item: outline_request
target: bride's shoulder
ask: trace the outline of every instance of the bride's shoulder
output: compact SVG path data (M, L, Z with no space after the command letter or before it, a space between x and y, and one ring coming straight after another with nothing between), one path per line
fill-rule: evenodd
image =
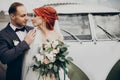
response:
M36 31L36 35L41 35L41 33L40 29L36 28L35 29Z
M35 36L35 40L33 41L41 41L42 37L41 35L41 31L37 28L35 28L36 31Z
M62 34L57 32L56 33L58 38L57 39L61 41L64 41L64 38Z

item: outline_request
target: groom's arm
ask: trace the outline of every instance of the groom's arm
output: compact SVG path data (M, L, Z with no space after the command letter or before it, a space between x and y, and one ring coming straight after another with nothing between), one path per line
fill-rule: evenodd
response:
M5 36L0 35L0 61L1 59L2 63L7 64L14 60L22 54L24 54L26 50L27 51L29 49L29 45L24 41L20 42L17 46L13 47L10 46L10 44L9 40L7 40L3 37Z
M0 33L0 60L3 62L1 63L7 64L14 60L18 57L23 54L25 54L25 52L29 49L29 45L31 44L35 37L35 30L30 30L25 37L25 39L17 45L15 46L11 46L13 45L11 41L10 43L11 40L5 37L5 34L7 33Z

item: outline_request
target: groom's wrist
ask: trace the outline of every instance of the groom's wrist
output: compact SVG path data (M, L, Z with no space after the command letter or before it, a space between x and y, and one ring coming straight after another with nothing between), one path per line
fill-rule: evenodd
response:
M22 42L23 46L23 49L26 50L30 49L30 48L26 41L23 40Z

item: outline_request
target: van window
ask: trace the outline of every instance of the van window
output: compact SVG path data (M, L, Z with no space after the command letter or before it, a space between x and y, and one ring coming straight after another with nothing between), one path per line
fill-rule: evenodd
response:
M75 36L79 39L82 40L91 40L92 39L91 35L89 22L88 15L89 14L83 14L85 15L79 14L67 14L69 15L65 14L61 14L61 16L59 13L59 25L62 30L65 30L63 31L62 32L64 36L65 40L75 40L75 38L71 36L73 35ZM67 32L70 33L69 35L68 33L67 35L66 31ZM70 34L71 34L73 34L71 35Z
M104 39L108 40L112 40L120 38L120 15L118 14L96 14L98 15L94 15L94 21L96 25L95 30L96 28L96 35L97 39L101 40Z

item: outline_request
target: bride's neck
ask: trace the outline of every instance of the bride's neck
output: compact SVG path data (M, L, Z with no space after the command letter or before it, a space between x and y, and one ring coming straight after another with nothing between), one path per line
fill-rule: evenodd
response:
M54 30L43 29L43 30L41 30L42 31L42 41L43 41L43 43L46 43L46 40L49 39L49 40L53 40L56 39L54 38L55 37L55 33ZM53 36L54 36L54 37Z
M46 28L48 27L44 26L40 26L40 29L43 35L46 36L51 34L54 33L54 30L50 30Z

